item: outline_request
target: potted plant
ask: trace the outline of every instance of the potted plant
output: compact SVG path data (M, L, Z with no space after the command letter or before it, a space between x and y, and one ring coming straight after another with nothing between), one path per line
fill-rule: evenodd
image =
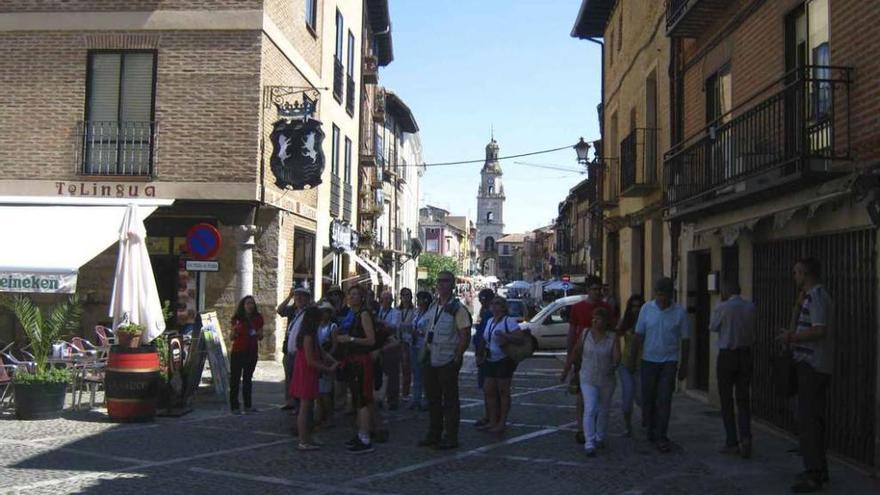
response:
M134 323L124 323L116 328L115 332L117 340L117 344L123 347L136 348L140 346L141 338L144 330L144 326Z
M3 305L12 311L22 326L28 338L35 365L32 370L17 369L14 378L14 393L16 416L21 419L46 419L58 417L63 409L67 386L70 380L70 375L67 369L53 368L48 361L52 346L64 333L78 329L82 310L75 295L55 307L47 319L32 300L24 296L17 296L10 299L3 299Z

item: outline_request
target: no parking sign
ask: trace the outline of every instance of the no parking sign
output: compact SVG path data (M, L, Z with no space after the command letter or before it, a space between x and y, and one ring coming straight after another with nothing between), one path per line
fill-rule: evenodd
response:
M187 250L192 257L197 260L207 260L215 258L221 247L221 237L219 231L212 225L205 223L200 223L191 227L187 232L186 241Z

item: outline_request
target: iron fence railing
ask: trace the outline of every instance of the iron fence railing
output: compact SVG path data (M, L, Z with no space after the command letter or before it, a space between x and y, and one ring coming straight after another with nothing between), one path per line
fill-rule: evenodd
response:
M672 148L665 157L666 203L672 205L691 200L748 177L775 170L782 176L802 171L809 159L818 159L828 172L833 160L850 158L849 88L851 84L851 69L843 67L807 66L789 73L742 104L721 117L684 142ZM770 97L758 98L772 92Z
M82 121L77 123L76 132L76 162L79 172L86 175L127 176L149 176L153 174L153 166L155 159L155 148L158 126L156 122L146 121Z
M834 336L834 370L827 401L826 440L831 449L866 465L873 465L875 460L876 416L877 322L876 232L873 228L857 231L755 244L753 254L753 299L757 307L757 332L754 346L752 408L757 416L793 433L796 429L796 401L780 394L774 389L772 377L772 362L778 351L776 339L780 329L789 325L798 291L790 271L798 259L807 256L817 258L822 263L823 282L833 301L831 328Z

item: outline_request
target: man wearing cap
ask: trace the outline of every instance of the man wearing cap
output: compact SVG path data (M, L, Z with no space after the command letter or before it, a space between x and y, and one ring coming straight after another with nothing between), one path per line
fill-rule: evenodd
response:
M288 318L288 325L282 348L285 377L285 405L282 409L289 410L295 408L295 400L289 395L290 384L296 351L296 340L302 321L305 310L311 303L311 291L307 288L300 286L291 289L289 294L277 308L277 315ZM291 298L294 302L294 306L289 306Z
M575 362L575 349L584 330L592 325L593 311L600 307L605 308L611 315L611 307L603 301L602 284L598 277L592 276L587 279L588 294L587 298L573 305L570 311L570 322L567 343L567 349L566 362L563 373L563 380L569 375L569 371L574 367L575 371L571 379L579 381L578 367L581 362ZM578 381L578 386L572 385L572 393L576 387L576 421L579 427L574 439L581 444L586 443L583 430L584 404ZM609 322L613 326L617 322Z
M648 430L648 440L656 443L658 449L663 453L671 451L671 443L667 436L668 425L670 420L672 396L674 391L677 371L679 380L685 379L687 374L690 330L689 318L685 309L673 301L674 285L672 279L664 276L655 283L655 298L642 306L636 326L635 354L643 346L641 373L642 386L643 414Z

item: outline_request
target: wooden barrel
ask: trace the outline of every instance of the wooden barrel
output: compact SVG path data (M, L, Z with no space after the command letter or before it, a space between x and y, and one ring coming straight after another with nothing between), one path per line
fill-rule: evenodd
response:
M160 365L159 356L154 346L142 346L135 349L114 345L111 349L105 374L105 394L108 414L112 420L122 422L149 421L155 418L160 378Z

